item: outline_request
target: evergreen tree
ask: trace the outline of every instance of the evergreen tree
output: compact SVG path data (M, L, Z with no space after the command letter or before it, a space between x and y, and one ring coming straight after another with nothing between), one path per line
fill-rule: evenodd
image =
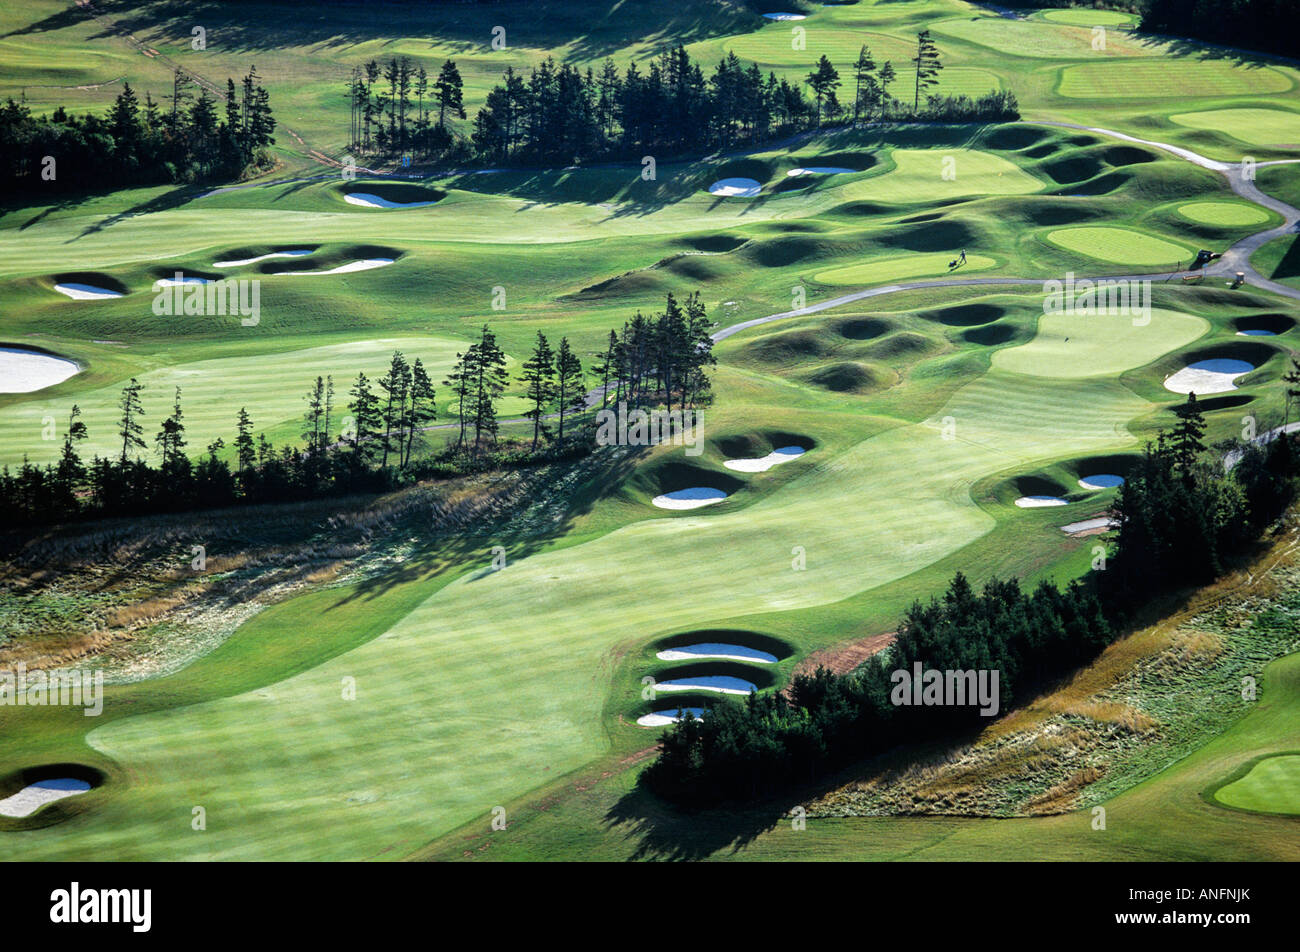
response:
M913 114L919 114L919 98L922 91L937 85L939 72L942 67L937 47L932 41L929 29L920 32L917 36L917 53L910 61L915 65L916 73Z
M142 437L143 429L139 419L144 415L140 394L145 387L132 377L130 381L124 388L118 404L121 414L118 433L122 440L120 463L125 468L131 448L144 449L146 445Z
M535 452L540 434L544 431L542 417L556 394L556 380L555 355L542 332L538 330L536 343L531 357L523 364L521 380L526 384L526 397L532 402L532 406L524 415L534 423L532 448Z
M561 340L556 356L555 371L559 418L558 423L558 439L562 441L564 436L564 424L566 410L576 411L581 408L585 394L582 385L582 367L579 358L572 350L566 336Z
M256 460L256 452L252 434L252 424L251 419L245 408L241 407L238 414L237 423L237 434L235 444L238 470L245 473L252 468Z
M466 115L463 105L463 81L453 60L448 59L444 63L436 80L434 90L434 97L439 109L438 127L444 130L448 115L454 118L465 119Z
M816 123L820 127L823 103L828 96L833 96L835 91L841 84L838 72L824 53L820 58L815 69L809 73L805 81L813 90L817 108Z
M1197 403L1195 393L1189 393L1186 402L1173 410L1179 421L1173 429L1170 443L1174 461L1186 478L1190 478L1197 459L1207 449L1202 441L1206 428L1206 423Z

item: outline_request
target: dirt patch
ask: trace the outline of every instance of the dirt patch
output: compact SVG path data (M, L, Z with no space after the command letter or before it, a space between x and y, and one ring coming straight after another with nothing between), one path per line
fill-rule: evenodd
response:
M814 674L819 667L826 668L838 676L850 672L867 659L892 644L896 637L896 632L889 632L859 639L822 649L816 651L798 663L794 671L794 676Z

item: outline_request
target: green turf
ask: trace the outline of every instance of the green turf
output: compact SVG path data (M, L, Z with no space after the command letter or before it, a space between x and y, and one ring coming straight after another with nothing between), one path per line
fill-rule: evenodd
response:
M1128 229L1109 226L1078 226L1051 231L1045 236L1048 241L1069 251L1103 261L1136 266L1174 268L1181 261L1189 261L1195 254L1188 247Z
M1261 224L1269 220L1269 214L1259 207L1238 202L1196 202L1183 205L1178 208L1179 214L1192 221L1205 224L1225 226L1245 226Z
M1217 800L1232 807L1264 813L1300 815L1300 754L1269 756L1256 763L1245 776L1221 787L1214 795Z
M1029 343L997 351L992 364L1003 370L1043 377L1066 378L1085 378L1112 375L1147 363L1200 337L1209 327L1208 322L1195 316L1153 308L1149 315L1138 313L1101 314L1092 313L1076 314L1057 313L1040 316L1037 335Z
M957 257L957 252L918 254L907 257L878 260L817 273L813 279L819 282L838 285L870 285L908 278L937 276L951 274L959 276L993 267L997 263L994 259L981 255L967 254L966 263L951 270L949 266Z
M1056 23L1091 27L1097 25L1107 26L1128 24L1133 21L1132 15L1118 10L1094 9L1061 9L1044 11L1042 15L1043 19Z
M1226 60L1203 61L1184 59L1175 61L1147 60L1124 63L1094 62L1066 67L1060 74L1059 95L1074 99L1131 99L1158 98L1167 100L1175 107L1187 97L1245 95L1267 95L1287 92L1294 88L1295 80L1287 73L1269 66L1258 67L1235 64ZM1244 130L1249 119L1235 114L1252 110L1217 110L1212 128L1222 128L1224 124ZM1194 114L1203 117L1209 114Z
M1248 145L1279 146L1294 149L1300 144L1300 113L1274 109L1252 108L1226 108L1214 110L1173 114L1170 118L1174 123L1190 128L1222 132ZM1270 91L1266 78L1262 78L1255 91L1261 93Z

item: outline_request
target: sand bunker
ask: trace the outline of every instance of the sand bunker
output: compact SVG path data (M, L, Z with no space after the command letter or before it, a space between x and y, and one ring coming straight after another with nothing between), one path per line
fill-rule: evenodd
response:
M86 284L76 283L56 283L53 289L75 300L97 300L121 297L123 293Z
M349 273L374 269L392 264L395 259L387 258L377 258L354 261L328 270L316 271L299 271L275 272L274 275L309 275L316 276Z
M804 448L797 446L788 446L775 449L765 457L757 458L741 458L724 461L724 466L733 470L752 473L763 472L776 465L795 459L804 454Z
M759 195L761 190L761 184L756 180L749 178L727 178L718 181L709 186L708 190L710 194L722 197L755 197Z
M184 275L179 278L172 277L159 279L154 282L154 287L168 287L182 285L206 285L212 283L211 279Z
M1118 520L1110 516L1104 516L1076 522L1060 527L1062 531L1068 534L1091 533L1119 526Z
M719 502L727 498L727 493L721 490L707 487L696 487L676 491L654 497L651 502L656 506L661 508L682 510L693 509Z
M1033 508L1068 505L1068 501L1061 497L1045 495L1021 496L1015 500L1015 505L1021 508Z
M701 719L705 713L703 708L688 707L658 711L641 716L637 720L637 724L644 727L656 727L669 725L682 719L683 714L687 714L696 719Z
M754 684L737 677L721 675L705 675L681 678L669 681L659 682L654 685L655 690L659 692L686 691L705 691L725 694L742 695L754 693L757 689Z
M686 646L680 646L659 651L656 656L661 660L670 661L709 659L722 659L767 664L772 664L778 661L777 657L769 653L739 645L722 643L700 643Z
M790 13L765 13L761 15L765 18L778 21L795 21L805 19L806 15Z
M1254 365L1242 360L1226 358L1214 358L1193 363L1167 378L1164 382L1165 388L1173 392L1182 394L1193 393L1200 395L1218 393L1236 390L1235 379L1254 370Z
M1114 474L1095 474L1082 477L1078 480L1078 484L1084 489L1093 490L1105 489L1118 487L1124 483L1124 477Z
M0 348L0 393L30 393L62 382L79 372L79 366L73 361L40 352L19 348Z
M29 816L51 802L88 791L92 787L88 782L69 778L41 780L30 785L13 795L0 801L0 815L20 818Z
M849 173L855 172L858 170L842 167L807 167L793 169L787 172L787 176L792 177L800 177L810 175L827 175Z
M1263 329L1250 329L1236 332L1238 336L1276 336L1276 332Z
M350 204L371 208L391 209L396 208L413 208L431 206L436 201L404 202L396 202L385 199L380 196L370 193L349 193L344 195L344 200Z
M213 262L213 267L235 267L247 265L270 259L300 257L310 255L314 251L309 250L294 250L270 253L251 258Z

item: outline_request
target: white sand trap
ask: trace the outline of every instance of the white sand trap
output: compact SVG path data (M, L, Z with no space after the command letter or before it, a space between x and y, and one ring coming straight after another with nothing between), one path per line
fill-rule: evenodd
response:
M1276 336L1275 332L1263 329L1253 329L1249 330L1237 331L1237 336Z
M790 13L766 13L761 15L765 18L778 21L795 21L805 19L806 15Z
M154 283L154 288L163 287L168 287L182 285L206 285L212 283L211 279L193 276L183 276L178 279L174 277L158 279Z
M1078 484L1084 489L1093 490L1106 489L1118 487L1124 483L1124 477L1114 474L1095 474L1082 477L1078 480Z
M213 267L239 267L270 259L299 257L311 255L313 250L292 250L288 251L270 253L251 258L213 262Z
M364 207L388 209L399 208L412 208L432 206L436 201L404 202L394 202L371 193L348 193L343 196L347 203Z
M654 497L651 502L656 506L667 509L686 510L698 508L719 502L727 498L727 493L721 490L707 487L696 487L676 491Z
M804 448L796 446L788 446L775 449L765 457L759 458L742 458L724 461L724 466L735 471L746 472L763 472L776 465L795 459L804 454Z
M1116 527L1120 524L1114 517L1104 516L1072 523L1061 527L1061 531L1072 534Z
M658 711L641 716L637 720L637 724L644 727L654 727L665 726L677 722L682 719L683 713L688 714L695 719L702 719L705 712L703 708L678 708Z
M655 691L705 691L725 694L744 695L754 693L757 689L754 684L737 677L718 675L709 675L682 678L654 684Z
M842 167L807 167L793 169L787 172L787 177L800 177L810 175L827 175L853 173L858 170Z
M24 788L16 794L0 801L0 815L20 818L29 816L51 802L91 790L90 783L81 780L60 778L39 781Z
M1223 358L1216 358L1196 362L1191 364L1167 378L1164 382L1165 388L1173 392L1182 394L1195 393L1199 395L1219 393L1237 389L1234 382L1236 378L1255 370L1254 365L1242 360Z
M75 300L98 300L115 298L123 296L121 292L106 289L91 285L76 283L60 283L53 285L55 290Z
M79 372L79 366L73 361L43 353L19 348L0 348L0 393L30 393L62 382Z
M1069 501L1060 497L1045 495L1022 496L1015 500L1015 505L1022 508L1035 508L1067 505Z
M305 275L314 276L331 275L369 270L393 264L395 259L385 258L377 258L354 261L328 270L318 271L301 271L275 272L274 275Z
M701 643L667 649L657 652L659 660L672 661L707 659L722 659L767 664L777 663L777 657L769 653L739 645L722 643Z
M761 184L756 180L749 178L727 178L718 181L709 186L708 190L710 194L722 197L755 197L759 195L761 190Z

